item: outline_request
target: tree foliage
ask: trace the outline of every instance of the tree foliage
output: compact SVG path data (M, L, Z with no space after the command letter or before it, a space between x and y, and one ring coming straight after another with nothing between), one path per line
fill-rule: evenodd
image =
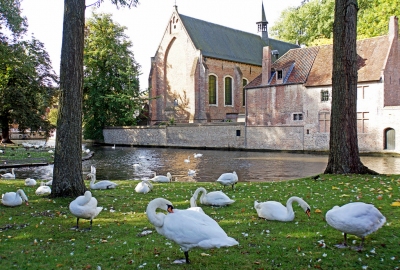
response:
M303 1L299 7L290 7L283 11L279 19L271 29L271 36L289 42L309 46L320 45L330 43L332 45L334 13L334 8L335 0L312 0L308 1ZM390 16L395 15L400 13L400 0L358 0L359 7L357 32L358 38L367 38L382 35L386 35L388 31L388 23Z
M83 120L84 124L84 138L88 139L103 140L102 130L106 126L136 125L136 118L133 116L136 111L140 110L141 104L139 96L139 82L138 78L140 67L136 62L131 48L132 44L124 32L127 28L112 21L111 14L99 14L93 13L91 18L87 21L86 26L84 58L84 116Z
M21 16L20 3L22 2L19 0L0 0L0 25L3 27L0 27L0 36L2 39L5 38L5 33L2 32L7 29L8 29L13 36L17 36L26 32L27 26L27 22L26 18ZM3 26L6 26L4 30Z

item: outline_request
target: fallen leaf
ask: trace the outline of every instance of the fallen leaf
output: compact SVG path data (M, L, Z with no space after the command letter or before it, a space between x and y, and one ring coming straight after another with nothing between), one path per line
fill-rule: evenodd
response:
M390 205L393 206L400 206L400 202L396 201L397 202L394 202Z
M319 209L317 209L316 208L315 213L321 213L323 212Z

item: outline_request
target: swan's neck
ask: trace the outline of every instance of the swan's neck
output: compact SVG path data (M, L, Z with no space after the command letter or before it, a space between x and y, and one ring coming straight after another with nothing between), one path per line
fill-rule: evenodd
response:
M202 201L207 192L205 189L206 188L201 187L197 189L196 190L193 196L193 197L195 201L197 200L198 196L199 193L202 192L202 194L200 198L200 202Z
M91 178L91 182L89 183L93 185L94 184L96 180L96 176L93 174L91 174L90 176Z
M166 215L162 213L156 213L156 209L159 208L157 201L151 201L148 205L147 209L146 210L147 217L152 224L156 227L162 227L164 222L164 219Z
M286 205L288 212L293 213L293 210L292 203L295 202L299 203L301 206L304 202L305 201L300 198L295 196L294 196L290 198L289 198Z

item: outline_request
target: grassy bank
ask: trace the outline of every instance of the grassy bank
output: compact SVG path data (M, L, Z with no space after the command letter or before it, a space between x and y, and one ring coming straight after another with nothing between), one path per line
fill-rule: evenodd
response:
M76 224L76 218L70 214L68 207L71 199L51 199L35 196L36 187L24 187L24 180L0 180L0 191L3 193L23 188L29 199L29 206L22 205L14 208L0 206L1 249L0 256L2 269L98 269L139 269L284 269L398 269L400 265L400 207L392 206L393 202L400 201L400 176L342 176L324 175L320 180L314 180L309 178L283 182L263 183L237 183L235 192L226 188L226 194L236 201L233 205L221 208L202 206L203 210L220 224L227 234L239 242L239 246L208 250L194 249L189 252L191 265L177 265L171 263L176 259L184 257L178 245L157 233L146 217L145 210L149 201L158 197L163 197L174 203L174 208L189 208L189 199L196 188L202 186L209 191L220 190L221 186L214 183L191 183L175 182L168 184L155 184L153 191L147 194L138 194L134 191L137 181L115 181L120 185L114 190L93 190L93 194L104 209L94 221L92 231L77 231L69 229ZM338 249L333 246L343 240L342 234L328 225L324 219L325 213L335 205L341 205L357 200L374 204L387 217L387 224L379 230L366 238L364 250L360 252L350 249ZM288 198L295 195L304 198L311 207L311 219L307 216L297 204L294 205L296 216L294 221L288 223L259 219L253 206L255 200L261 201L274 200L285 203ZM349 235L349 241L352 245L361 243L359 238ZM81 228L89 227L88 220L80 220ZM141 232L151 229L152 233L142 236Z

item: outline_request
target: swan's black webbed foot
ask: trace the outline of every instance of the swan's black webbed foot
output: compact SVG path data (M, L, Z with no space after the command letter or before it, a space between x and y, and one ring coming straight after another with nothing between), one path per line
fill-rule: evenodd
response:
M339 244L335 245L335 247L340 248L348 248L348 245L345 243L341 243L343 244Z

